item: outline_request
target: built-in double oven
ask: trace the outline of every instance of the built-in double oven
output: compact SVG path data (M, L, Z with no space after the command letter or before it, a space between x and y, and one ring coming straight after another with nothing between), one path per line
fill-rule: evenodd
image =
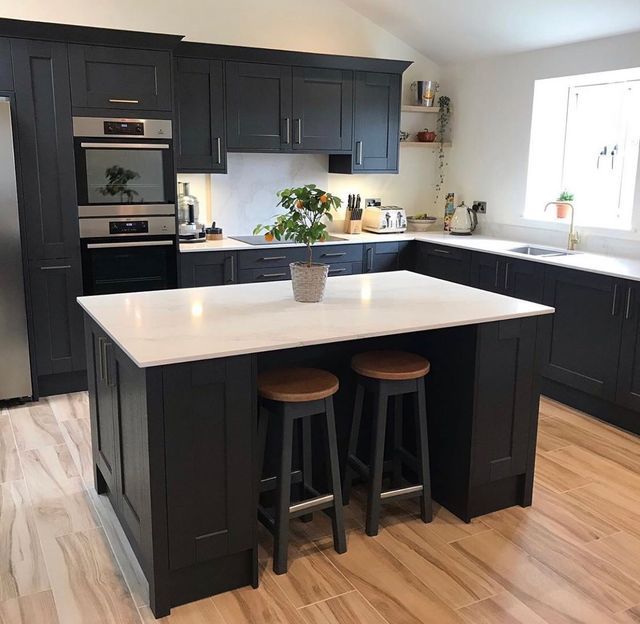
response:
M84 294L101 294L174 288L177 284L176 191L173 157L171 120L154 119L111 119L87 117L73 117L79 225L81 244Z

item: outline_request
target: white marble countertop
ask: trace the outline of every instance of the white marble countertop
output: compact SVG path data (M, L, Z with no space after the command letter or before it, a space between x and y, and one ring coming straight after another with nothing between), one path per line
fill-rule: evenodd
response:
M474 324L553 313L552 308L448 282L406 271L332 277L328 281L324 300L316 304L294 302L290 281L82 297L78 298L80 305L140 368L335 342Z
M442 231L424 232L425 233L409 232L401 234L377 234L364 232L358 235L349 235L339 233L331 234L341 239L336 241L328 241L325 245L352 243L370 243L417 240L472 250L490 253L563 267L633 280L640 281L640 259L618 257L577 251L566 256L544 257L533 257L508 251L512 248L526 246L527 242L504 240L481 235L462 236L453 236ZM184 253L202 251L255 249L296 246L290 243L273 243L262 246L255 246L226 238L221 241L216 241L194 244L180 244L180 251ZM531 244L537 247L545 246Z

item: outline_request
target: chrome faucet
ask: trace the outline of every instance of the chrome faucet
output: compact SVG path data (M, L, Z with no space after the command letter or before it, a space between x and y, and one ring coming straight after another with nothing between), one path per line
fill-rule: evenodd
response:
M573 203L566 201L553 201L549 202L545 205L544 212L546 212L548 206L552 205L563 204L569 206L571 210L571 217L568 236L568 240L567 249L571 251L575 250L575 246L579 241L579 237L578 232L574 230L574 211L575 211Z

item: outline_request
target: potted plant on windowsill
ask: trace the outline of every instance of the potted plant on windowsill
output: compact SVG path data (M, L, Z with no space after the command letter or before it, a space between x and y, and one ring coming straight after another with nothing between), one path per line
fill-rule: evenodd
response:
M327 264L314 263L312 245L327 239L328 235L325 220L332 221L331 211L337 209L341 204L341 200L313 184L309 184L298 188L287 188L277 193L280 199L277 206L282 206L287 212L277 216L274 225L257 225L254 230L254 235L264 231L267 242L276 239L304 244L307 248L307 262L295 262L290 264L294 300L301 302L318 302L323 298L329 268Z
M556 215L558 219L563 219L567 217L574 198L573 194L565 190L559 196L556 200L547 204L547 206L552 205L556 205Z

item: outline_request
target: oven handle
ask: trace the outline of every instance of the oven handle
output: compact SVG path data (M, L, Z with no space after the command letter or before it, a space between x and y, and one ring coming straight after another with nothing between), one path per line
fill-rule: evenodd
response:
M97 143L89 142L81 142L80 145L83 148L98 148L102 149L106 148L119 149L169 149L171 145L162 143L121 143L101 142Z
M167 246L174 245L174 240L164 240L162 241L139 241L135 242L129 241L130 242L98 243L89 243L86 245L87 249L124 248L128 247L159 246Z

